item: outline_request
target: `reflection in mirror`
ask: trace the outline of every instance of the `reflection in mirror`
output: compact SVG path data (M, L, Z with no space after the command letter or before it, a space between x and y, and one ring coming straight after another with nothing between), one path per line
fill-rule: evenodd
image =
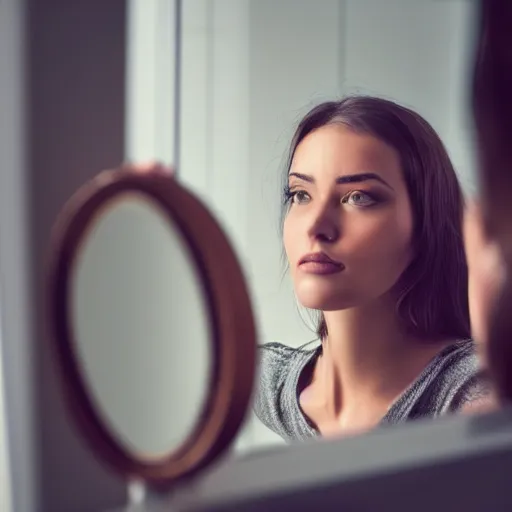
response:
M183 4L181 159L180 179L206 201L225 227L246 269L258 317L261 343L278 340L261 350L260 378L255 395L255 415L240 439L239 450L275 443L363 432L382 424L396 423L462 411L468 404L487 396L487 385L478 377L479 363L470 334L466 267L462 239L463 193L475 194L473 147L467 87L470 72L476 3L465 0L391 0L255 1L223 0L218 2L190 1ZM356 99L329 104L351 94L367 94L379 99ZM139 106L152 94L151 84L140 91ZM154 158L166 153L163 148L155 148ZM132 122L142 133L146 126ZM160 105L152 104L157 117Z
M209 316L205 293L193 258L181 234L165 212L142 193L122 193L108 201L93 220L83 239L74 263L70 305L77 355L86 384L100 415L110 427L113 434L129 452L140 459L157 460L177 451L193 432L203 410L209 389L212 363ZM189 321L183 311L195 311L195 321Z

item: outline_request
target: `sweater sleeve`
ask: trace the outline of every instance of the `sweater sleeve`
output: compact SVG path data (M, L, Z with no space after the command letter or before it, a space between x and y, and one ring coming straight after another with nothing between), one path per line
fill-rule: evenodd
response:
M478 369L473 374L468 376L461 384L450 403L449 408L451 412L459 412L466 408L469 404L480 405L484 406L486 402L490 402L492 398L492 390L491 385L487 378Z
M283 435L282 428L282 412L281 401L283 389L288 372L291 358L293 357L294 349L281 343L271 342L259 346L259 370L258 384L253 407L256 415L264 425L279 435Z

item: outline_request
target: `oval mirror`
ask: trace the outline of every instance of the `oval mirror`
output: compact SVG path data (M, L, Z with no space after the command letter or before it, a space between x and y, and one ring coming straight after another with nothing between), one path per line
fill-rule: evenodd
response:
M123 473L159 484L172 482L192 474L212 461L229 447L241 424L249 404L254 377L256 338L250 303L240 266L223 232L199 200L157 167L144 173L127 167L102 173L75 194L60 214L54 231L48 287L51 335L69 404L82 431L100 457Z
M77 356L81 363L88 388L100 414L128 450L149 460L158 460L162 455L179 449L195 426L206 401L211 375L211 357L208 337L212 323L201 281L197 277L193 258L178 229L167 220L160 208L143 195L127 192L107 201L90 224L72 266L69 311L74 332Z

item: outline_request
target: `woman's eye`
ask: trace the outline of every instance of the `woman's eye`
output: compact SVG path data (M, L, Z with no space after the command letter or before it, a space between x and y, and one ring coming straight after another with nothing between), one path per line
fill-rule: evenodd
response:
M376 203L375 199L367 193L360 191L354 191L344 198L343 202L356 206L370 206Z
M310 197L308 193L304 191L297 191L293 193L292 198L292 203L299 204L303 204L307 203L310 199Z

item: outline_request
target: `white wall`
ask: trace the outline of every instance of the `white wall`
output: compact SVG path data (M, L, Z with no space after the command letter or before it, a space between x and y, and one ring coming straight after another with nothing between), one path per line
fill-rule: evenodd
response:
M296 346L314 337L301 318L288 277L282 280L281 245L278 234L279 202L279 179L287 146L295 124L306 110L315 103L351 92L365 92L387 97L411 107L427 118L442 137L453 159L465 188L470 189L473 182L473 165L467 116L466 79L473 5L466 0L213 0L185 0L183 14L182 129L180 179L194 190L216 214L230 236L244 266L254 303L261 341L279 340ZM250 421L240 443L240 448L280 441L256 421ZM154 87L148 78L148 88L140 88L139 105L151 100ZM151 156L166 159L166 142L153 148L154 154L140 153L141 157ZM142 138L146 124L138 126Z
M377 0L346 0L345 41L345 70L342 84L343 92L366 92L384 96L402 103L416 110L432 124L446 144L463 185L467 188L471 186L474 169L472 159L468 103L468 66L470 62L473 19L476 3L466 0L388 0L384 2Z

